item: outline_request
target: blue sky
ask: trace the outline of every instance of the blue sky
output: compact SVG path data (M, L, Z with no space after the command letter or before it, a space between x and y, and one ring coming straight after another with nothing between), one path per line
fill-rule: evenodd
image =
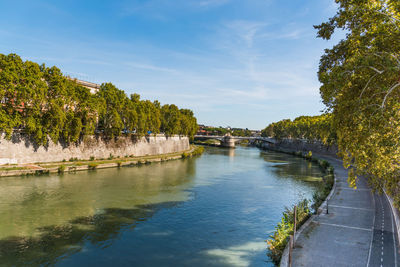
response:
M66 74L98 83L111 82L128 93L139 93L143 99L158 100L162 103L173 103L183 108L189 108L194 111L199 123L210 125L261 129L271 122L286 118L294 118L300 115L317 115L324 108L319 96L317 73L319 59L325 48L331 47L333 43L316 38L316 32L312 26L325 21L335 13L334 0L193 0L69 1L0 1L0 54L16 53L24 59L57 66Z

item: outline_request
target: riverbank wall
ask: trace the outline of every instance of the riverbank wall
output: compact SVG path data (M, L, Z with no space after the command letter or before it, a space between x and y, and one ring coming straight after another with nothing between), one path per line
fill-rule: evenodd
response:
M48 146L35 146L31 139L23 134L15 133L9 141L2 134L0 138L0 165L9 164L20 164L44 162L56 162L67 161L73 159L88 160L92 158L99 159L104 159L116 157L135 157L157 155L173 153L185 151L190 148L189 142L189 138L185 136L175 136L155 135L138 138L134 136L123 136L110 140L106 140L99 137L93 136L86 137L85 140L77 144L66 145L59 143L56 144L50 141Z
M276 143L263 142L258 144L257 146L264 149L289 152L296 152L298 151L303 152L307 152L311 151L313 153L323 155L332 156L336 157L338 151L337 146L334 145L328 146L318 141L312 141L297 139L283 139L281 140L277 140Z
M148 156L130 157L101 160L103 159L95 160L82 160L67 162L55 162L31 164L23 164L16 167L7 167L7 165L0 167L0 177L15 176L38 175L44 175L52 173L57 173L61 174L68 172L84 171L108 168L121 167L128 167L139 166L145 164L158 163L173 160L184 159L200 155L205 151L202 147L191 145L189 150L173 153Z

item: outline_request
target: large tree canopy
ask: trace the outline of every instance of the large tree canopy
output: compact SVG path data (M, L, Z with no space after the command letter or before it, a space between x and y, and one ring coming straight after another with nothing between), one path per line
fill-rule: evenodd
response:
M314 27L318 30L318 37L325 39L330 39L336 30L340 30L346 34L344 39L330 49L326 49L320 61L318 76L321 83L320 93L323 101L327 108L327 114L313 117L302 116L293 120L284 120L271 124L262 131L263 135L279 138L304 138L310 140L318 140L328 143L337 143L339 150L339 154L343 159L345 167L349 169L349 183L356 187L358 175L365 175L374 189L379 190L386 189L399 206L400 200L399 184L400 170L400 0L336 0L338 7L337 13L328 21Z
M107 138L111 138L125 134L135 134L141 136L146 134L164 132L169 135L178 134L192 137L197 130L197 122L192 111L185 109L180 109L174 105L166 105L162 107L158 101L140 100L139 94L133 94L129 99L124 91L120 90L110 83L104 83L96 94L92 94L89 89L80 85L64 76L58 68L54 67L49 68L29 61L22 61L20 57L14 54L6 55L0 55L0 131L5 133L8 138L16 130L20 130L32 136L38 145L46 145L49 139L56 143L61 139L65 142L70 143L76 142L88 135L100 134Z
M377 189L386 188L399 203L400 198L396 191L398 189L400 157L400 0L336 0L339 6L337 14L327 22L315 27L318 31L318 36L325 39L330 39L335 30L340 29L346 31L346 37L331 49L327 49L321 59L319 71L319 79L322 84L320 91L323 101L332 113L337 129L338 144L340 153L344 160L345 167L349 167L349 182L355 186L357 179L357 175L363 174L369 177L369 182Z

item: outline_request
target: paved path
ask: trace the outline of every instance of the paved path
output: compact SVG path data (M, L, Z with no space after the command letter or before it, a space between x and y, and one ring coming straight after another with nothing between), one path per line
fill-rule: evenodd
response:
M334 193L328 204L328 214L324 211L321 215L317 216L298 238L293 251L293 266L386 266L395 267L400 266L399 261L400 257L397 237L395 233L395 225L393 215L387 198L383 195L373 194L367 185L365 180L360 180L356 190L347 186L347 173L339 160L318 155L317 157L326 159L334 166L337 183Z

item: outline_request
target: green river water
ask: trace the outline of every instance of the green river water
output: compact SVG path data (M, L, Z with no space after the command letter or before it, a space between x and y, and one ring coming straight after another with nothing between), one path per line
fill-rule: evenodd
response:
M311 198L313 192L321 186L321 171L319 167L303 159L280 153L261 151L256 148L239 147L235 149L207 147L202 157L139 166L72 173L61 175L0 178L0 266L232 266L273 266L266 254L266 239L280 220L283 209L303 198Z

